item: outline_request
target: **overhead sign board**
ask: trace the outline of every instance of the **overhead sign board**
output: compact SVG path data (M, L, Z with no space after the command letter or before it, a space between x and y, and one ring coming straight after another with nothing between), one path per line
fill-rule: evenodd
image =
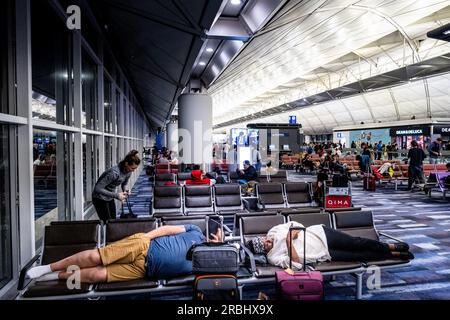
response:
M414 136L429 135L430 133L430 127L428 126L416 126L412 127L403 127L391 128L390 132L391 136Z
M450 135L450 125L435 125L433 128L433 133L436 134L446 135Z
M295 124L297 123L297 119L296 115L290 115L289 118L289 124Z

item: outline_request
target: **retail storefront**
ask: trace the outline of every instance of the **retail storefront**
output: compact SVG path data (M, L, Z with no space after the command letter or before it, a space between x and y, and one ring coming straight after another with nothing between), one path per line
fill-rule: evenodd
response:
M357 125L345 127L338 127L333 130L333 142L337 143L345 141L347 148L354 146L359 149L362 142L373 145L380 141L384 144L396 144L398 149L409 149L411 145L411 141L416 140L422 148L426 148L431 142L440 137L445 142L450 141L450 123L446 122L438 122L431 120L432 121L422 123L405 121L399 122L402 125L395 125L398 123L393 123L377 124L373 124L372 128L367 125Z
M430 125L417 125L413 126L408 126L392 128L390 130L390 135L392 139L391 143L396 143L399 149L409 149L411 145L411 141L415 140L418 142L419 146L423 148L425 144L429 143L431 134Z

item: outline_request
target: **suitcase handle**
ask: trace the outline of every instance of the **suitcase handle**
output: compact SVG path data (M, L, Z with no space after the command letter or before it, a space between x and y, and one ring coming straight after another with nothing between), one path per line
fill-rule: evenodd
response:
M289 267L292 271L292 248L293 244L292 240L292 231L297 230L303 231L304 233L304 249L303 256L304 258L302 266L303 267L303 271L306 271L306 228L304 227L295 227L291 225L289 228L290 241L289 254Z

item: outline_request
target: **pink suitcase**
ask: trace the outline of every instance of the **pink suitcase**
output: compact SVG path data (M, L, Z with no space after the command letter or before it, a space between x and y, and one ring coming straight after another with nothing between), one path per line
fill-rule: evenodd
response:
M276 279L276 286L278 297L278 299L287 300L321 300L324 298L323 283L323 278L321 272L317 271L306 271L306 264L303 263L303 271L297 272L291 274L285 271L277 271L275 275ZM289 231L290 233L294 230L302 230L304 233L304 262L306 261L306 228L298 227L291 227ZM292 271L292 255L289 251L290 263L290 268ZM292 242L291 247L292 249Z

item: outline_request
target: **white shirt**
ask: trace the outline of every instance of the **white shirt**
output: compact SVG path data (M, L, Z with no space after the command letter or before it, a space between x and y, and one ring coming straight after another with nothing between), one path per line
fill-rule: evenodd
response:
M273 247L267 255L268 260L270 264L284 268L289 268L289 254L286 242L287 235L291 224L296 227L303 227L303 225L297 222L289 222L284 224L278 225L270 229L267 236L274 238ZM322 225L314 225L306 228L306 263L313 263L331 260L331 259L328 249L326 237ZM298 238L293 240L293 245L299 257L301 262L303 262L304 252L304 246L303 241L304 237L303 230L298 234ZM302 270L302 263L299 263L292 261L292 270Z
M255 149L254 151L253 149L252 156L252 160L253 164L255 164L259 161L261 161L261 155L260 151L259 151Z

